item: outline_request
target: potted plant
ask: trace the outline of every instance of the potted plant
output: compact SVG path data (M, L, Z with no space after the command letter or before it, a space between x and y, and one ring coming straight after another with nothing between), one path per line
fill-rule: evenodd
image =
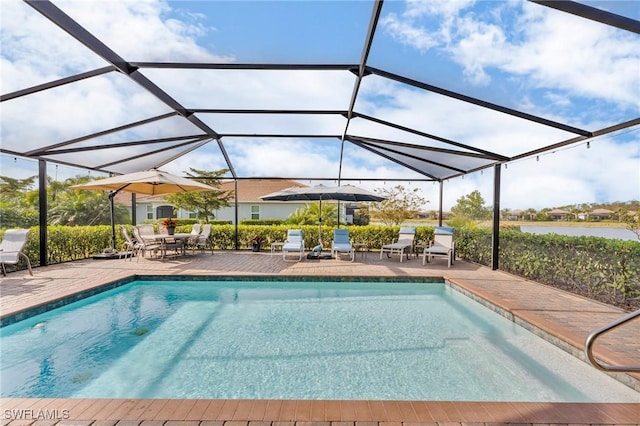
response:
M252 239L251 241L252 245L252 251L255 252L259 252L261 248L261 245L264 240L264 238L258 235L255 235Z
M167 229L167 233L170 235L174 235L176 226L177 226L177 221L171 218L165 218L162 222L162 223Z

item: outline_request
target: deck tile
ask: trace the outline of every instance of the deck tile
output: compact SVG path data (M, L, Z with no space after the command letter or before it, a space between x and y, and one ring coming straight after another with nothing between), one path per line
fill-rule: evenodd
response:
M402 412L398 404L398 401L383 401L383 403L386 415L386 421L391 422L401 422L404 420L402 416Z
M301 400L296 402L295 417L296 422L300 421L307 422L311 420L311 402L308 400Z
M369 401L369 405L371 412L372 418L376 421L386 421L387 417L383 401L375 400Z
M152 400L143 400L144 403L136 407L131 411L135 412L137 409L138 415L137 419L141 420L148 421L158 420L156 416L163 410L168 401L167 399L156 399Z
M416 416L416 423L433 422L434 419L425 403L422 401L412 401L412 405Z
M369 403L369 401L363 400L358 400L354 402L356 414L356 419L358 423L368 422L374 420Z
M294 400L283 400L280 409L279 420L284 421L295 421L296 401Z
M325 420L334 422L335 421L341 421L341 410L340 401L334 400L330 400L325 402Z
M224 405L225 400L212 400L207 408L203 414L203 419L212 420L218 420L223 421L220 417L220 413Z
M239 401L237 400L232 400L228 399L224 400L224 404L218 414L218 419L227 421L228 420L232 420L238 405Z
M282 401L276 400L269 400L266 407L264 415L264 419L268 419L275 420L280 419L280 412L282 404Z
M326 401L322 400L312 400L310 410L311 421L326 421L325 412L325 407Z
M356 415L355 401L351 401L345 400L347 401L340 401L341 422L354 422L357 420Z
M251 421L260 421L264 420L266 411L268 404L268 400L255 400L252 407L251 411L247 419Z
M252 410L255 400L238 400L236 409L231 420L237 421L244 420L249 420L249 416Z
M188 412L184 419L188 421L193 420L198 420L202 419L203 414L207 409L211 402L211 400L206 400L198 399L189 412Z

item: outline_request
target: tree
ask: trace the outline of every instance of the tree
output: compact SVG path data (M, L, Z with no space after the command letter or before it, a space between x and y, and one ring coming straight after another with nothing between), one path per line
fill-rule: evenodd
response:
M415 218L418 214L422 206L428 202L428 201L418 194L421 189L417 188L409 190L400 184L391 189L384 188L375 190L378 194L386 198L385 200L377 203L371 203L370 208L371 214L386 225L399 225L409 219Z
M0 227L7 228L28 228L38 224L38 209L37 196L34 203L29 199L28 195L32 188L37 176L33 176L25 179L16 179L5 176L0 176Z
M630 212L625 210L621 212L622 215L621 219L626 225L627 229L628 229L636 234L640 241L640 212Z
M206 223L215 218L214 212L220 208L229 205L229 200L234 196L233 191L215 190L216 191L192 192L184 192L172 194L166 197L167 201L175 206L195 213L196 217ZM216 171L207 171L190 168L190 172L185 172L186 175L199 182L204 183L215 188L219 188L221 184L220 177L229 170L223 169Z
M476 220L485 220L491 218L491 208L483 206L485 202L481 194L477 189L469 194L458 199L456 205L452 208L452 212L457 216L462 216Z
M304 224L317 224L320 216L319 207L319 203L307 203L304 208L300 208L290 215L286 223L301 225ZM322 225L335 226L337 223L337 216L338 212L337 207L334 203L322 203Z
M70 186L86 183L94 179L88 176L77 176L61 181L48 180L48 223L56 225L82 226L93 225L103 225L110 224L111 219L110 212L110 202L106 191L80 190L70 190ZM115 205L115 223L125 223L130 221L128 209L123 206Z

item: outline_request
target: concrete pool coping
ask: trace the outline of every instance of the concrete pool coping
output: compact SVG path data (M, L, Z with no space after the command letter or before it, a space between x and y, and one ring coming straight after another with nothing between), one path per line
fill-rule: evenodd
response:
M87 260L35 269L34 278L23 272L12 273L0 283L0 317L6 317L20 311L94 288L119 279L128 279L137 275L283 275L366 277L443 277L454 287L536 333L579 356L584 339L591 330L623 315L623 310L501 272L459 260L448 270L446 263L434 262L423 267L418 259L400 263L397 259L379 259L376 255L362 256L354 262L338 261L284 263L280 256L267 253L217 252L213 255L198 254L161 261L141 259L139 263L122 260ZM226 426L238 426L258 422L262 426L279 422L314 423L343 422L399 424L444 422L465 423L582 423L637 424L640 417L640 404L622 404L474 402L396 401L300 401L196 400L111 400L35 399L4 398L0 401L3 408L3 425L43 424L44 418L18 419L18 413L51 415L47 424L114 424L118 421L126 421L127 426L152 421L156 425L169 421L192 422L234 422ZM597 357L608 363L638 364L640 323L636 321L623 329L604 336L596 348ZM640 375L624 375L633 381L632 386L640 380Z

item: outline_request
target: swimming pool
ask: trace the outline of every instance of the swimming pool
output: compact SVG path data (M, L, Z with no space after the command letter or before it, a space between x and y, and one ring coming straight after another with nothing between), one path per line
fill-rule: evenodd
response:
M1 328L0 335L1 370L0 374L1 396L37 397L311 399L357 399L511 401L639 402L639 394L463 295L443 283L394 282L190 281L136 281Z

